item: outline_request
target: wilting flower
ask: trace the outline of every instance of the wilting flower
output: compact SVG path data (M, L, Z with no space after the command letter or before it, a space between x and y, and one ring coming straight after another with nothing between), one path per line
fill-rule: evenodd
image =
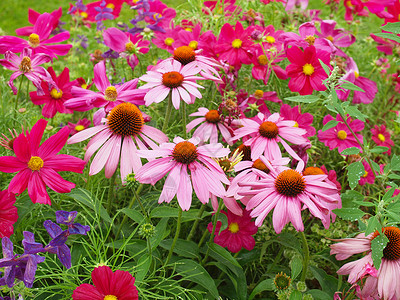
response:
M72 296L72 300L85 300L89 299L98 300L111 300L115 299L128 300L138 300L138 291L134 285L135 279L129 272L125 271L117 270L114 273L109 266L99 266L94 269L91 274L92 280L94 285L86 284L82 284L75 289Z
M223 147L222 144L209 144L201 146L197 146L199 139L190 139L186 141L179 137L176 137L173 143L167 143L161 144L159 149L143 151L137 152L140 156L152 160L145 165L137 172L135 177L139 182L153 185L162 178L169 172L159 199L159 203L165 202L169 203L176 194L179 205L184 210L189 210L191 205L193 188L199 200L204 204L208 202L211 193L216 196L222 198L225 194L225 188L222 183L229 184L229 182L220 166L212 158L224 157L229 153L229 149ZM158 159L153 159L157 157L162 157Z
M56 155L64 147L69 135L69 129L65 127L49 138L41 146L40 143L47 124L47 120L41 119L33 126L31 131L19 135L15 140L13 144L14 152L16 156L6 156L0 157L0 171L7 173L11 173L18 172L11 181L9 185L9 191L15 194L19 194L28 188L28 193L33 203L41 203L51 205L51 200L46 190L46 186L59 193L69 193L75 184L65 180L57 173L61 171L68 171L82 174L85 163L80 159L70 155L61 154Z
M390 155L391 153L391 146L394 146L394 142L391 139L390 133L386 130L386 126L382 124L381 126L375 125L371 130L372 136L372 140L379 146L388 147L389 149L383 154L387 154Z
M242 209L243 212L241 216L234 214L229 210L225 211L221 211L221 213L227 216L228 222L228 228L220 232L222 224L219 220L216 225L214 243L219 245L223 247L227 247L229 251L235 253L239 252L243 248L244 248L250 251L254 248L255 244L255 239L251 236L257 233L258 227L255 225L250 216L250 212ZM213 228L213 224L209 222L208 226L208 230L211 234Z
M71 136L83 130L88 128L91 124L91 121L85 118L84 118L82 119L81 119L76 123L67 122L69 123L67 125L69 129L70 127L70 134Z
M3 191L0 191L0 238L6 237L10 237L14 232L13 225L18 219L18 214L17 207L14 206L15 202L15 195L6 190Z

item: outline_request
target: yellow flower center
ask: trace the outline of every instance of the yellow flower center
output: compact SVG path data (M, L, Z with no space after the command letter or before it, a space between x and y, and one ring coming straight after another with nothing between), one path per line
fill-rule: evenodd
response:
M184 29L186 30L184 31L192 32L193 31L192 28L188 27Z
M398 16L398 20L400 21L400 13Z
M337 132L337 137L341 140L345 140L347 137L347 133L343 130L341 130Z
M347 0L349 1L346 1L346 5L350 8L354 7L353 6L351 2L351 0Z
M115 7L115 5L111 3L110 3L105 6L108 8L114 9Z
M167 46L171 46L174 42L174 39L169 37L165 39L164 42Z
M261 99L263 97L264 93L262 90L256 90L254 93L254 97L258 99Z
M88 13L85 12L81 12L80 14L85 20L88 16Z
M188 46L192 48L194 50L196 50L198 46L198 42L196 41L191 41Z
M267 36L265 39L267 43L271 44L275 43L276 40L275 39L273 36Z
M327 39L332 42L333 42L333 37L329 35L329 36L326 37L326 39Z
M260 57L259 55L257 59L259 63L259 64L264 66L264 65L268 64L268 58L264 55L260 55Z
M235 223L231 223L228 228L229 231L233 233L237 233L239 231L239 227L238 223L234 222Z
M39 35L38 35L34 33L33 33L29 35L29 42L30 46L34 48L38 46L40 42L40 40Z
M31 66L31 59L29 57L25 56L22 60L19 66L19 70L23 73L27 73L31 71L32 67Z
M368 172L366 170L363 176L362 174L363 179L364 177L365 179L368 175Z
M378 139L383 142L385 142L385 138L383 134L378 134Z
M239 47L240 49L242 45L242 41L239 39L235 39L234 41L233 39L232 46L232 47L238 49Z
M114 86L110 86L106 88L105 95L105 99L108 101L114 101L116 100L118 95L117 92L116 88Z
M125 44L125 50L128 52L132 52L134 50L135 46L131 41Z
M156 21L161 18L162 18L162 14L158 13L156 13L153 15L153 19Z
M84 84L81 85L81 88L86 89L87 89L88 85L84 83Z
M63 94L61 90L59 92L54 88L53 88L50 93L50 94L53 99L59 99L61 98Z
M43 167L44 163L42 159L40 157L36 156L32 156L29 161L28 163L28 167L33 171L37 171L41 169Z
M304 65L303 66L303 73L308 76L312 75L314 72L314 68L311 64L307 63Z
M78 132L83 130L84 129L86 128L82 125L77 125L75 128L76 132L77 130Z
M308 36L305 38L305 42L306 40L310 46L314 45L315 41L315 37L313 36Z
M298 128L299 126L299 125L295 120L295 124L292 126Z
M356 71L354 71L355 78L358 78L359 77L359 73Z
M116 296L112 295L106 295L103 300L118 300L118 298Z

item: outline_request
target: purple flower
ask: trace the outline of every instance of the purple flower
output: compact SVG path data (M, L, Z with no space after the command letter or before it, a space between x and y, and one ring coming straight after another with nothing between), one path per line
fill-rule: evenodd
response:
M114 15L110 13L114 10L113 9L106 7L106 2L103 0L100 5L99 7L95 7L94 9L98 12L100 12L95 16L95 20L98 21L107 19L112 20L114 19Z
M86 11L87 9L86 4L85 6L82 2L82 0L76 0L75 6L73 6L69 12L68 13L68 14L72 14L77 10Z

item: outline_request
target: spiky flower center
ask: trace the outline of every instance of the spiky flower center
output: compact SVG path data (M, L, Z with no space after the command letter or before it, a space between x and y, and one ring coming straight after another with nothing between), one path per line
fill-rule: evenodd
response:
M195 51L189 46L183 46L176 48L174 51L174 59L178 61L182 64L185 65L189 63L194 61L196 56Z
M303 172L303 174L304 176L309 175L325 175L325 174L322 169L321 169L317 167L307 167Z
M219 160L218 159L218 163L223 171L226 172L232 168L232 164L230 160L226 158L224 158Z
M220 115L218 111L216 110L210 110L205 114L205 118L207 122L212 123L214 124L219 122L220 120Z
M172 153L173 158L178 162L185 164L189 164L196 160L197 156L198 158L197 147L192 143L187 141L183 141L176 144Z
M379 135L378 133L378 139L383 142L385 142L385 136L384 135L380 133Z
M232 41L232 47L236 49L237 49L241 48L242 44L242 41L240 39L236 39Z
M62 98L62 97L63 94L61 90L58 91L54 88L53 88L50 93L51 97L54 99L58 99Z
M176 88L180 86L184 80L184 78L182 74L178 72L174 71L169 72L165 73L164 73L162 77L162 84L170 88Z
M332 42L333 42L334 39L333 38L331 35L327 36L326 39L327 39Z
M197 50L198 46L198 42L194 40L190 42L188 46L194 50Z
M174 43L174 39L169 37L164 40L165 45L170 46Z
M75 125L75 130L78 132L83 130L84 129L86 128L82 125L77 125L76 127Z
M307 63L304 65L303 66L303 73L308 76L312 75L313 74L315 69L314 68L311 64Z
M267 36L265 39L267 43L271 44L275 43L276 40L275 39L273 36Z
M256 90L254 93L254 97L258 99L261 99L263 97L264 93L262 90Z
M313 36L306 36L305 41L307 41L310 46L314 45L315 41L315 37Z
M13 150L13 145L16 138L17 137L10 139L8 142L8 144L9 148Z
M135 50L135 46L130 40L129 42L125 44L125 50L128 52L133 52L134 48Z
M105 99L108 101L115 101L117 98L118 94L116 88L114 86L110 86L106 88L105 93Z
M283 195L290 197L295 197L304 191L306 186L304 177L300 173L296 171L291 169L287 169L278 175L275 181L275 187L277 192Z
M259 55L257 59L260 65L264 65L263 66L268 64L268 57L267 59L266 55Z
M30 57L24 56L19 66L19 70L23 73L27 73L31 71L32 67L31 66L31 59L29 58Z
M269 139L273 139L274 138L278 135L279 131L279 129L277 125L273 122L269 121L265 121L260 125L259 130L260 135Z
M33 171L37 171L41 169L43 167L44 163L42 159L40 157L36 156L32 156L29 161L28 163L28 167Z
M126 103L122 103L113 108L109 114L107 118L108 122L107 123L111 131L118 135L123 136L133 136L138 134L141 130L144 123L143 117L141 111L133 104L128 102Z
M252 167L262 171L268 174L270 171L268 167L263 163L261 159L256 159L258 160L255 160L252 166Z
M337 132L337 137L341 140L345 140L347 137L347 133L343 130L341 130Z
M40 39L38 34L33 33L29 35L29 45L33 48L37 47L40 43Z
M237 233L239 230L239 226L237 222L232 222L234 223L229 224L228 230L232 233Z
M118 300L118 298L116 296L112 295L106 295L103 300Z
M387 259L388 260L396 260L400 259L400 229L396 227L391 226L389 227L382 228L385 235L388 239L389 241L383 251L383 258ZM380 234L377 230L373 235L371 240L372 240Z
M288 277L285 273L281 272L275 276L274 283L277 289L280 290L284 290L289 288L291 281L291 279L289 275Z
M242 161L252 161L251 156L251 150L250 146L247 146L243 144L239 146L238 145L239 153L240 151L243 155Z

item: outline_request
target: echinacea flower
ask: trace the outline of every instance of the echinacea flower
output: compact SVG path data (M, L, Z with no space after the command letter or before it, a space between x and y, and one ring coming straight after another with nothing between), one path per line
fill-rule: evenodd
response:
M15 72L11 76L8 84L13 91L14 95L16 95L18 91L13 83L16 78L23 75L29 79L34 85L37 89L37 94L41 96L45 94L41 86L42 81L46 81L50 87L57 87L47 70L40 66L41 64L46 63L52 60L51 57L45 54L39 54L33 55L31 49L25 48L19 57L15 54L9 51L5 53L4 59L0 59L0 64L6 68Z
M159 130L150 126L145 125L141 111L132 103L127 102L119 104L113 108L105 120L105 123L94 127L83 130L75 134L68 140L68 144L80 142L94 136L88 144L84 160L87 162L96 151L100 148L93 160L90 167L89 175L93 175L99 173L105 166L105 177L110 178L114 174L118 166L119 161L121 160L120 169L121 178L124 183L127 175L133 172L136 173L142 165L140 158L137 153L137 149L143 150L148 149L145 143L153 149L159 148L155 143L163 143L168 141L167 136Z
M18 219L18 214L17 207L14 206L16 199L14 193L9 193L8 189L0 192L0 238L6 237L10 237L14 231L13 225Z
M82 174L85 163L80 159L70 155L62 154L56 154L64 147L69 135L69 129L65 127L44 142L40 145L41 140L47 124L47 120L41 119L32 127L30 132L20 134L14 141L13 146L15 156L6 156L0 157L0 171L7 173L11 173L18 172L11 181L9 185L9 191L15 194L19 194L28 188L28 193L33 203L41 203L51 205L51 200L46 190L46 186L58 193L69 193L75 186L75 184L65 180L57 173L61 171L68 171Z
M193 104L196 98L202 99L202 95L197 88L205 88L196 83L196 80L204 79L202 77L194 76L202 70L195 65L189 64L184 66L177 60L162 61L144 75L139 78L139 79L148 83L138 88L141 89L149 89L144 98L146 107L155 102L158 103L164 100L171 93L172 102L175 109L179 109L180 105L180 100L182 100L188 104Z
M256 182L239 182L239 186L246 189L237 191L239 195L244 196L248 199L246 206L246 210L251 210L250 217L257 217L255 224L260 227L263 221L273 208L274 209L272 221L275 231L279 234L287 223L291 222L297 231L304 231L304 226L301 215L301 210L308 209L313 216L320 219L326 229L330 226L331 216L334 221L335 216L331 210L341 207L341 200L335 185L330 182L326 181L327 175L303 175L298 165L296 170L287 168L279 171L273 168L271 164L266 160L263 161L270 171L268 174L260 172L261 179Z
M377 231L367 236L362 232L354 238L339 239L337 244L331 245L331 255L336 255L336 260L344 260L355 254L365 253L363 257L355 261L347 263L336 272L341 275L349 275L348 282L353 285L363 277L366 278L363 288L361 292L362 299L368 299L369 295L373 299L385 299L394 300L400 298L400 228L389 226L381 229L389 241L383 251L383 255L379 269L375 272L365 272L374 267L372 256L371 243L373 239L381 234Z
M231 151L220 144L209 144L201 146L197 146L200 140L191 138L187 141L177 136L172 143L167 143L161 144L159 148L155 150L139 151L138 153L142 158L153 159L139 169L135 177L139 182L153 185L166 175L169 172L159 199L159 203L165 202L169 203L176 194L179 205L184 210L189 210L191 205L192 199L193 188L199 200L204 204L208 202L211 194L221 198L225 195L225 188L222 183L229 184L229 182L220 166L211 158L217 158L225 156ZM158 157L162 158L154 159Z
M374 142L379 146L388 147L389 149L385 152L382 153L390 156L391 152L391 146L394 146L394 142L391 140L391 136L389 132L386 130L386 126L382 124L381 126L376 125L371 129L372 137L371 137Z
M67 122L69 123L67 125L69 129L70 127L70 134L71 136L85 129L86 129L91 125L91 121L85 118L84 118L82 119L81 119L76 123Z
M223 247L227 247L229 251L235 253L239 252L243 248L244 248L250 251L255 247L255 241L253 235L257 233L258 227L255 225L250 216L250 212L242 209L243 212L241 216L234 214L229 210L225 211L221 211L221 213L227 216L228 222L228 228L220 232L222 224L219 220L217 223L216 228L214 234L216 235L214 239L214 243L219 245ZM209 222L207 229L211 233L213 228L213 224Z
M109 266L99 266L94 269L91 274L93 285L85 283L77 287L74 291L72 297L73 300L85 300L89 299L98 300L138 300L138 292L134 284L136 279L127 271L116 270L114 273Z

